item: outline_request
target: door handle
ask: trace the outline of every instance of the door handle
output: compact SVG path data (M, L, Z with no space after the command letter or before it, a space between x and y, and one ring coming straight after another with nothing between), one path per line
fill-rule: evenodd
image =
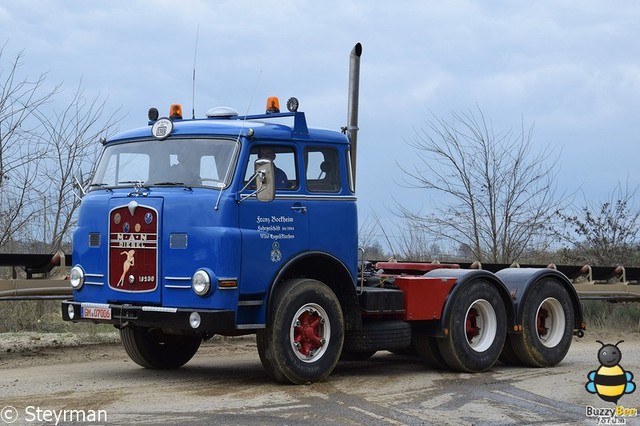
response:
M303 214L307 212L307 208L299 203L295 203L295 204L291 206L291 210L298 212Z

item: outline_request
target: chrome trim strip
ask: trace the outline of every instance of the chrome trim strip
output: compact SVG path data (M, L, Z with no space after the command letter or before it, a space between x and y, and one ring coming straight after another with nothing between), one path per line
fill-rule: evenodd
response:
M84 307L91 308L106 308L104 309L110 308L110 305L108 304L94 303L86 302L80 304L83 309Z
M291 200L316 201L320 200L343 201L357 201L357 197L354 195L308 195L306 194L302 195L276 194L275 198L278 200ZM248 199L256 199L258 198L254 195L246 197Z
M241 324L236 326L236 329L261 329L266 328L265 324Z
M264 302L261 300L250 300L246 301L238 301L237 305L240 306L260 306L264 305Z
M141 311L155 312L177 313L178 308L161 307L151 306L142 306Z

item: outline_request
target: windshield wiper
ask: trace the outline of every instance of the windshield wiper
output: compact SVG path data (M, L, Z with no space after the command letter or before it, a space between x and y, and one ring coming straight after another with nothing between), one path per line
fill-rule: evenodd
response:
M154 183L151 185L156 186L184 186L186 185L182 182L157 182L159 183Z
M143 181L138 180L136 181L120 181L119 180L118 185L133 185L142 188L146 188L146 186Z

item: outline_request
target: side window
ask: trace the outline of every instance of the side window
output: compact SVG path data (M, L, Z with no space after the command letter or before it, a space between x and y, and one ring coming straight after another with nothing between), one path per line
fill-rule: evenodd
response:
M305 153L305 164L307 188L309 192L338 192L340 189L340 176L338 154L336 150L328 148L308 148Z
M296 168L295 154L292 148L270 145L262 145L257 147L252 148L246 170L245 179L245 183L249 181L253 175L254 171L254 163L259 158L264 158L272 160L274 164L275 175L276 179L276 190L292 190L298 188L298 180Z

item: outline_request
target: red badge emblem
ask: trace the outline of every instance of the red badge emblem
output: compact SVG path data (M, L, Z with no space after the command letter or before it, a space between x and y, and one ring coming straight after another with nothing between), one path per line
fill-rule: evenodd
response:
M158 216L156 210L145 206L140 206L134 201L127 206L122 206L111 211L110 216L109 269L109 286L116 290L130 292L146 292L155 290L157 286L157 238Z

